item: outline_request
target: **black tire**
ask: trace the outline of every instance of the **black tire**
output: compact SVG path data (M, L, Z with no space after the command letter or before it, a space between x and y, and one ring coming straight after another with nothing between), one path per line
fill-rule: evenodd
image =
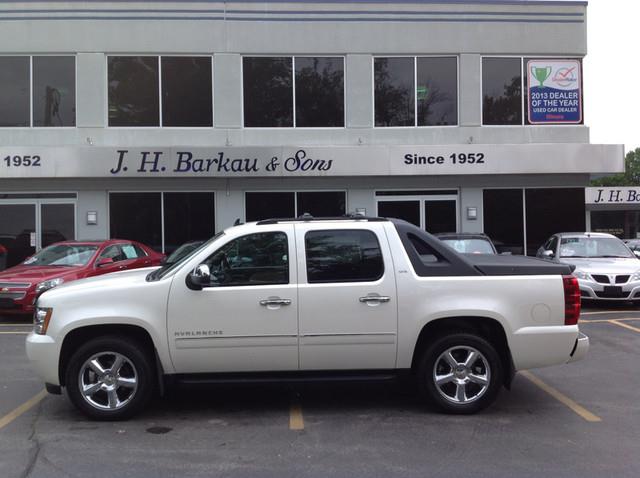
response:
M151 352L136 341L126 337L110 335L91 339L80 347L70 358L65 373L65 384L67 393L71 401L79 410L92 419L108 421L123 420L131 417L142 410L152 397L155 386L155 372ZM85 366L92 357L97 358L105 373L101 375L96 372L94 367ZM87 386L92 384L98 389L86 398L82 391L83 383ZM124 357L120 360L121 366L114 370L116 357ZM112 391L115 387L116 394L115 399ZM110 408L112 399L116 405ZM126 386L120 385L121 381L126 382ZM131 385L135 382L135 388Z
M503 365L499 355L494 346L485 339L472 333L461 333L451 332L438 338L425 349L420 359L417 371L418 384L421 394L442 412L454 414L470 414L478 412L494 402L503 382ZM478 358L466 367L461 363L471 356L472 349L479 353ZM458 402L458 381L465 382L463 399ZM458 364L457 368L453 367L450 361L446 359L444 354L448 351L452 351L452 356ZM439 387L436 383L436 371L444 382ZM486 386L475 383L485 378Z

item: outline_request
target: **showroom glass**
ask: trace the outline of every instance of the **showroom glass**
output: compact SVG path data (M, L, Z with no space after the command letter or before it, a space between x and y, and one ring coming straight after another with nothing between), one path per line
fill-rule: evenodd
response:
M535 256L538 249L548 237L560 231L582 231L586 230L585 209L585 197L583 188L541 188L539 189L526 189L525 195L526 207L526 223L527 255Z
M244 126L249 127L293 127L293 98L292 57L243 57L243 64Z
M158 56L109 56L108 61L108 80L109 126L160 126L159 111L159 99Z
M483 194L483 203L484 233L490 237L499 253L508 252L515 254L524 254L524 248L523 194L522 189L484 189Z
M343 216L346 211L346 194L342 191L309 191L307 192L246 192L245 197L245 217L247 222L262 220L272 218L292 218L307 213L315 217L334 217Z
M384 267L381 249L376 236L373 232L364 230L326 230L322 231L308 231L305 236L305 245L307 269L307 283L359 282L366 282L375 281L381 278L384 271Z
M522 62L521 58L482 58L482 85L483 125L522 125Z
M417 95L417 126L429 126L458 125L457 113L458 109L457 98L457 57L418 57L416 61L417 83L416 89Z
M33 126L42 127L72 127L76 125L76 109L75 105L76 91L75 78L76 74L75 67L75 56L34 56L32 60L33 64Z
M31 60L26 56L1 56L0 61L0 127L19 126L25 127L30 125L30 93L29 88L30 68L29 64Z
M151 193L109 193L110 227L111 237L138 241L159 252L171 253L182 244L195 240L204 240L209 238L215 233L215 195L211 192L155 192Z
M151 193L110 193L109 198L110 228L110 238L135 240L144 244L157 251L162 252L161 192Z
M208 265L211 272L212 286L247 286L289 284L288 240L286 234L282 232L266 232L251 234L237 238L224 245L203 262Z
M169 254L185 243L195 241L205 241L215 234L215 195L210 192L165 192L163 196L164 202L164 253Z
M377 215L380 217L401 219L420 227L421 227L421 220L420 201L416 200L409 200L405 201L378 201L378 210Z
M640 229L640 211L636 210L595 211L590 211L591 226L590 230L594 232L602 232L612 234L622 238L635 238L639 237Z
M162 96L162 126L177 127L211 127L213 123L212 100L212 66L211 57L163 57L161 58Z
M41 247L45 247L56 242L75 239L75 205L70 203L64 204L44 203L40 205L41 215Z
M340 57L295 57L295 104L296 112L295 127L344 127L344 59Z
M374 58L374 96L375 126L415 126L415 91L414 58Z

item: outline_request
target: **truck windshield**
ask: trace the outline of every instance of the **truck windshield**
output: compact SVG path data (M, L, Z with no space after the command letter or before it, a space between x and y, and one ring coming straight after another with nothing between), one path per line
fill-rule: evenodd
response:
M155 270L148 275L146 279L148 281L153 281L158 280L166 276L178 268L192 257L217 239L224 235L224 231L221 231L205 242L177 260L176 262L166 263L158 269Z

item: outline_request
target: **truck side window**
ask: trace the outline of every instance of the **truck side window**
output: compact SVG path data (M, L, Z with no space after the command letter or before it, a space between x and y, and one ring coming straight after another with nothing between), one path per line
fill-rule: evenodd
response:
M424 241L413 234L408 234L408 237L417 254L418 254L422 263L426 265L431 264L435 264L444 261L443 257L439 254L430 246Z
M246 286L289 284L289 264L287 235L283 232L266 232L251 234L237 238L224 245L210 256L204 263L208 265L211 271L212 282L211 286Z
M321 231L308 231L305 236L305 243L308 283L361 282L377 281L384 275L384 266L381 249L376 235L372 231L362 230L325 230Z

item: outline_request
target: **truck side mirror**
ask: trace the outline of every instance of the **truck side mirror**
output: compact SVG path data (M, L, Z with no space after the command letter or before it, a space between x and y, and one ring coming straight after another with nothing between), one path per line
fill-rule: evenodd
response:
M189 274L186 279L186 284L189 289L194 290L202 290L204 287L209 285L211 281L211 275L209 266L205 264L200 264L191 272Z

